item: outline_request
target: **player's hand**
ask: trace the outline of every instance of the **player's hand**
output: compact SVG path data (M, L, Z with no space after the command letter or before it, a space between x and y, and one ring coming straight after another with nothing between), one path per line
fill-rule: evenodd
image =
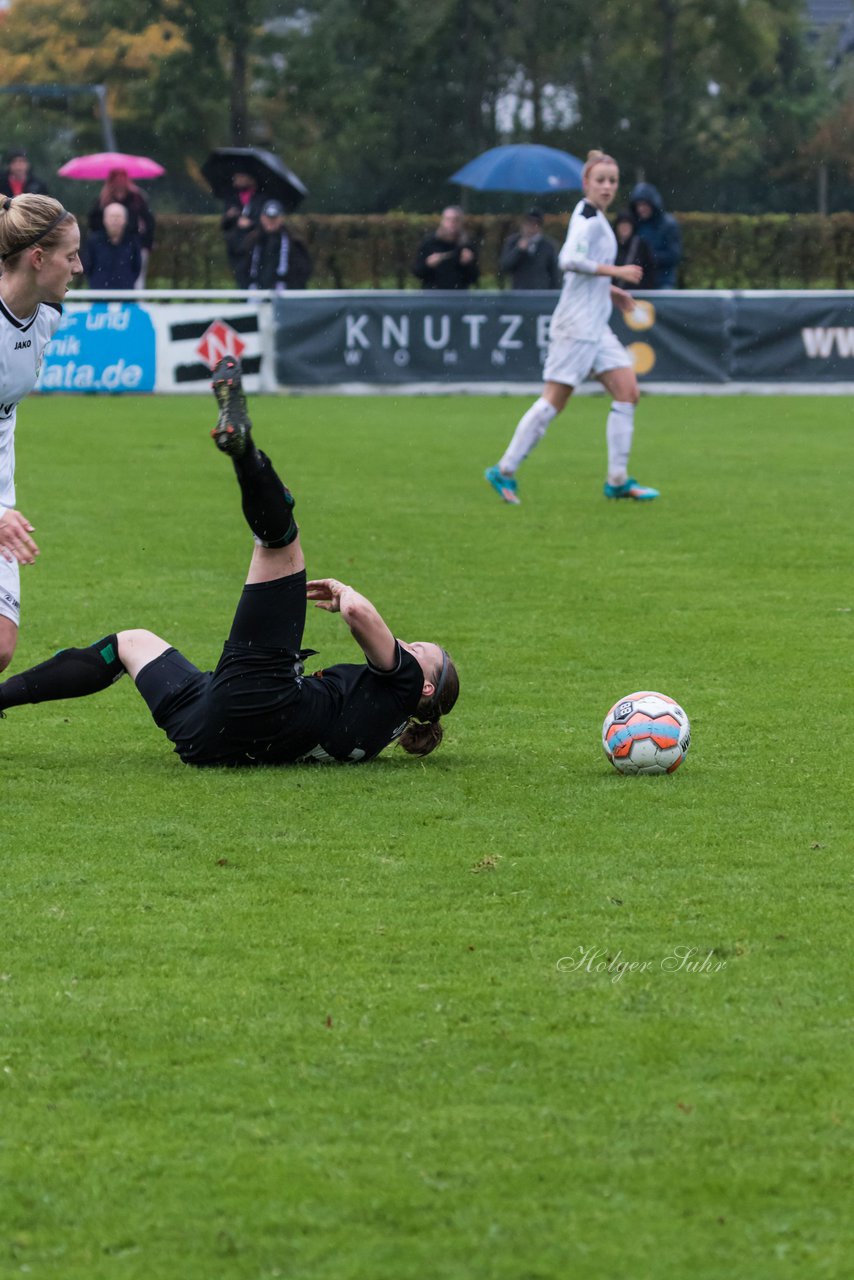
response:
M635 305L635 300L631 294L616 286L612 286L611 291L611 299L613 304L623 313L627 313L633 310Z
M40 551L30 535L33 531L33 525L19 512L12 509L0 510L0 553L9 562L17 561L23 564L33 563Z
M314 580L308 581L306 589L308 599L314 601L316 607L320 608L333 613L340 612L342 592L348 589L346 585L337 580L331 579Z
M643 269L638 265L632 264L628 264L615 269L617 273L616 278L624 281L630 284L639 284L643 275Z

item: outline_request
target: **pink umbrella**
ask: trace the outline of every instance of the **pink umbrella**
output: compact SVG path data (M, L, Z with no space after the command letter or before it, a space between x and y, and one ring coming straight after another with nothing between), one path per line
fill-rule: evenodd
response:
M130 179L146 179L160 177L166 171L158 163L146 157L116 152L103 152L74 158L62 166L58 171L58 176L68 178L82 180L106 180L113 170L124 170Z

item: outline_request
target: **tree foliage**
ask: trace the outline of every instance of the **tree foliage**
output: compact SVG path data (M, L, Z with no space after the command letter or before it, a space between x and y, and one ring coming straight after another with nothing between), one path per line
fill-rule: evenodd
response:
M383 0L144 0L14 0L3 28L4 54L0 82L92 81L106 83L122 149L147 151L168 165L176 199L188 206L189 183L211 145L262 143L281 153L310 187L315 209L371 211L435 208L457 195L447 180L453 171L486 148L504 141L538 141L582 154L599 145L617 156L629 181L643 175L657 184L670 208L762 210L811 207L817 163L847 164L845 141L850 134L849 94L831 93L831 73L805 36L801 0L601 0L594 7L576 0ZM91 109L69 108L76 151L99 143ZM24 122L12 114L16 142Z

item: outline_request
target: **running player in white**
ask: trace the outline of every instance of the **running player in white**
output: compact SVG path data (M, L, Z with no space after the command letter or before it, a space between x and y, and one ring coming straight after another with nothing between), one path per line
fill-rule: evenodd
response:
M552 419L563 410L576 387L591 375L599 380L613 399L607 421L608 474L604 489L606 498L656 499L658 491L641 485L629 475L629 459L639 392L630 356L607 324L614 304L622 311L632 310L632 296L612 282L639 283L642 268L634 265L616 266L617 241L605 214L619 187L619 171L615 160L600 151L590 151L583 172L583 197L571 216L567 237L559 256L559 265L565 276L562 291L550 324L550 339L544 369L544 386L541 396L523 416L501 460L485 472L486 479L505 502L519 504L516 470L544 435Z
M80 232L75 218L59 202L47 196L27 193L11 198L0 196L0 415L0 672L10 664L16 646L20 613L20 564L31 564L38 554L31 523L16 509L14 439L17 405L35 386L44 351L59 325L62 312L61 303L73 277L83 272L79 256Z

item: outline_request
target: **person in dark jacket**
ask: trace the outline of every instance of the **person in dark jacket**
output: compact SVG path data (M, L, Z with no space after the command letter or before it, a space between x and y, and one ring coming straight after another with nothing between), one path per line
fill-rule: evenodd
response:
M288 230L284 222L284 208L278 201L270 200L264 204L260 218L260 226L255 235L249 254L249 289L273 289L279 292L305 288L312 273L313 263L305 244Z
M553 240L543 234L543 214L536 208L523 215L519 231L512 234L505 240L500 259L500 273L511 276L512 288L517 291L538 290L558 290L564 280L558 264L558 249Z
M678 268L682 255L681 231L676 220L672 215L665 213L661 196L656 187L646 182L640 182L634 188L630 197L630 207L636 221L638 234L650 245L654 259L656 282L655 287L661 289L678 287Z
M221 219L221 226L225 239L225 246L230 266L237 286L243 290L249 287L250 256L251 238L259 230L261 210L268 199L258 189L258 183L252 175L237 171L232 177L233 194L228 200Z
M138 238L141 254L141 263L135 287L144 288L148 262L154 243L156 220L145 192L130 179L126 170L118 168L110 171L97 199L91 208L88 217L88 227L91 232L103 231L105 224L104 216L107 207L113 204L121 204L126 210L129 231Z
M46 186L32 171L31 164L26 152L22 150L13 150L6 155L6 169L0 177L0 194L11 197L26 193L39 194L49 194Z
M142 261L140 239L137 233L130 227L127 209L122 204L112 203L103 210L103 229L89 234L81 256L84 270L90 289L102 289L131 290L135 288Z
M646 240L639 236L634 216L630 210L622 210L615 219L614 228L618 246L615 264L619 266L626 265L636 265L641 267L643 274L637 287L642 290L650 290L656 287L655 265L652 251Z
M480 272L476 248L465 231L463 210L456 206L449 206L443 212L437 230L422 241L412 268L413 274L421 280L423 289L459 290L467 289L478 280Z

